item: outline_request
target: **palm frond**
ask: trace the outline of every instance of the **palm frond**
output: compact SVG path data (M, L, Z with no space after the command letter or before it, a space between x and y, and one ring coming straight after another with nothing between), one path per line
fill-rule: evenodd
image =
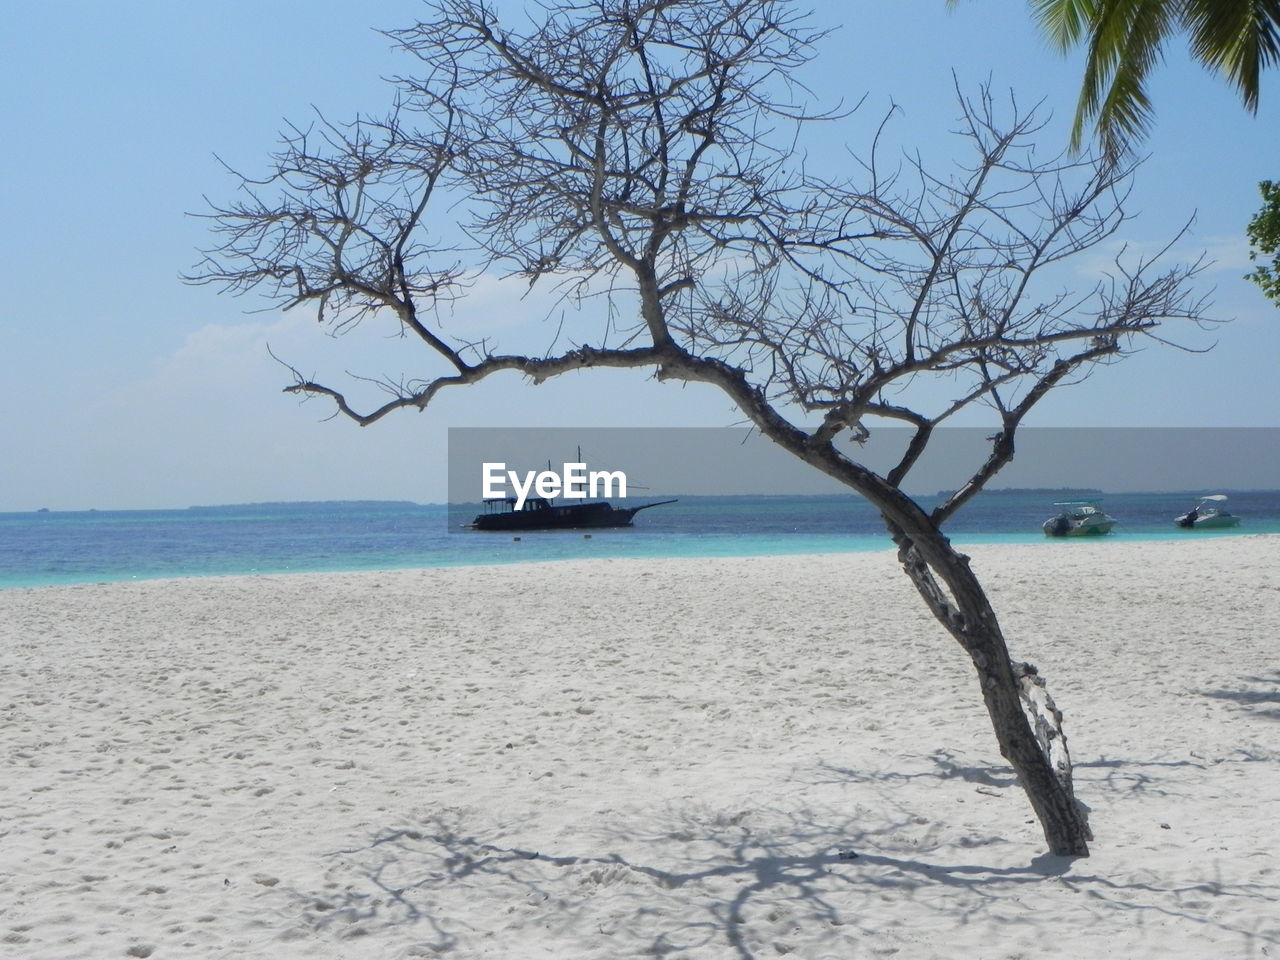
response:
M1204 65L1223 74L1238 91L1247 109L1256 112L1260 91L1260 74L1264 68L1280 62L1280 0L1184 0L1184 24L1189 33L1192 54Z
M1064 54L1080 41L1097 14L1097 0L1030 0L1035 17L1053 44Z
M1124 152L1128 143L1144 134L1151 122L1152 111L1145 81L1151 70L1161 59L1164 42L1175 25L1179 4L1161 0L1100 0L1090 27L1090 38L1083 82L1072 133L1072 148L1079 149L1085 138L1085 127L1095 120L1099 139L1107 153L1114 156Z

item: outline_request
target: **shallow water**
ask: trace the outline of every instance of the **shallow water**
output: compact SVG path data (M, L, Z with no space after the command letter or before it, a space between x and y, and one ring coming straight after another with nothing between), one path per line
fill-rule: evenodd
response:
M690 497L638 514L634 527L614 530L512 533L480 533L462 528L478 510L478 505L442 506L392 502L291 503L189 508L185 510L0 513L0 588L171 577L407 568L603 557L673 557L778 555L887 549L890 545L878 516L867 503L851 496L776 497ZM1106 541L1204 538L1245 533L1280 533L1280 491L1232 493L1230 509L1244 520L1238 530L1182 531L1171 520L1194 503L1196 493L1112 494L1103 498L1103 508L1121 522ZM1039 525L1054 512L1052 494L993 491L974 499L946 527L956 543L1040 543L1066 549L1072 541L1047 541ZM922 498L922 505L930 507L937 498Z

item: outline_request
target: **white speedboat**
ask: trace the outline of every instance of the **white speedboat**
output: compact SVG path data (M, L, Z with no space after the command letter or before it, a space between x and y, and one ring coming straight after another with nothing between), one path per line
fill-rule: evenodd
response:
M1053 505L1059 507L1061 512L1056 516L1045 521L1042 528L1047 536L1056 537L1074 537L1103 535L1109 533L1118 521L1103 512L1096 500L1074 500L1057 502Z
M1186 513L1175 518L1176 526L1188 529L1219 529L1237 527L1240 522L1240 518L1230 513L1226 508L1227 496L1219 494L1202 496L1196 506Z

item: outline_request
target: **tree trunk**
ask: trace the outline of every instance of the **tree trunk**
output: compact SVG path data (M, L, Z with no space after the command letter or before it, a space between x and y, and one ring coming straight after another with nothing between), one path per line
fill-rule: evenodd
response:
M1063 717L1048 692L1044 679L1039 676L1037 668L1032 664L1015 662L1012 669L1018 681L1023 706L1042 751L1047 757L1056 777L1073 793L1071 761L1062 724Z
M761 432L805 462L840 480L878 508L896 545L903 568L934 615L967 652L977 670L984 699L1002 756L1014 767L1054 856L1088 857L1091 836L1085 808L1075 800L1059 715L1045 692L1039 704L1022 696L1044 688L1033 668L1021 667L1016 675L996 616L982 587L970 569L967 557L954 550L937 522L897 486L901 479L887 480L836 452L829 438L820 442L786 422L769 404L760 390L749 387L742 372L715 361L693 361L677 356L663 363L683 379L709 381L722 387L747 412ZM1027 716L1034 716L1045 740L1043 750Z
M954 550L940 531L930 536L908 538L899 528L895 533L901 564L934 614L966 650L978 672L983 695L1002 755L1012 765L1041 825L1051 853L1062 856L1088 857L1088 841L1092 839L1085 809L1074 797L1069 759L1061 726L1061 717L1033 666L1011 662L1007 646L986 594L969 567L968 558ZM935 579L934 572L948 587L949 598ZM1033 716L1036 729L1028 721Z

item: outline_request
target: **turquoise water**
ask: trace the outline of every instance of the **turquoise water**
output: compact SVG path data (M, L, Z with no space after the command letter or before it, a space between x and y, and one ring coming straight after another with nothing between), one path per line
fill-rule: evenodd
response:
M640 513L633 528L579 532L489 533L461 529L477 511L477 505L453 507L383 502L295 503L192 508L187 510L0 513L0 588L173 577L410 568L602 557L687 557L773 555L889 549L890 545L876 512L854 496L780 497L690 497ZM1170 520L1193 504L1195 493L1114 494L1103 498L1103 507L1122 522L1105 541L1203 538L1240 533L1280 533L1280 492L1233 492L1229 507L1244 520L1238 531L1179 531ZM947 527L955 543L1035 543L1062 549L1063 541L1047 541L1039 526L1053 511L1051 494L996 492L976 497Z

